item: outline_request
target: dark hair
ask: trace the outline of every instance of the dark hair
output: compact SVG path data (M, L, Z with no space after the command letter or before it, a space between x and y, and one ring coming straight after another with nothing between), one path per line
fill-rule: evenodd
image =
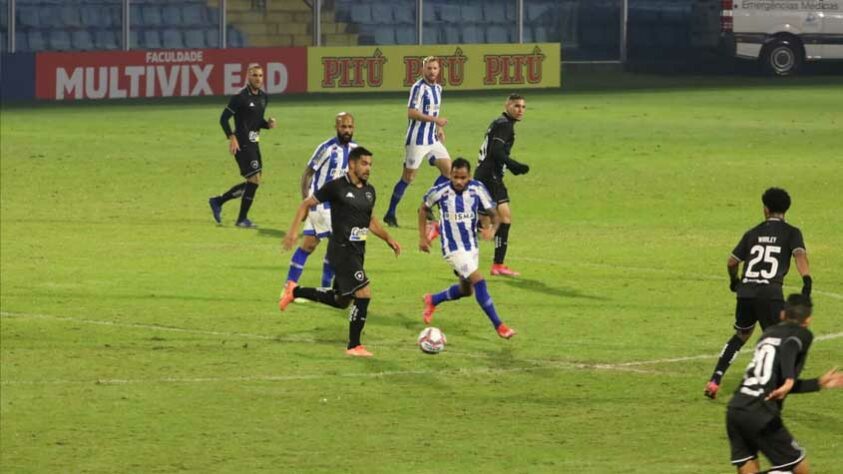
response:
M350 152L348 157L349 161L354 161L359 160L363 156L374 156L371 152L362 146L358 146Z
M772 187L767 189L762 196L762 201L765 207L772 213L785 213L789 208L791 204L791 199L788 193L783 188Z
M518 93L512 93L508 96L507 100L509 101L520 100L524 100L524 97Z
M790 320L797 321L801 323L811 316L812 312L812 302L810 298L799 293L789 294L784 307L785 319Z
M466 169L470 174L471 170L471 166L469 161L462 157L457 157L452 163L451 167L452 171L453 169L462 168Z

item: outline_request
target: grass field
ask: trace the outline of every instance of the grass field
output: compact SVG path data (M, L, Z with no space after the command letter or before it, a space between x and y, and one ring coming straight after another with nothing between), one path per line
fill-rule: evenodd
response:
M425 356L413 345L421 324L421 294L446 288L453 276L441 257L418 253L413 212L435 173L426 167L401 204L396 235L405 251L397 260L381 241L370 242L367 260L374 295L363 340L376 356L366 361L345 357L346 312L305 303L280 314L275 304L291 257L279 245L297 204L299 176L315 145L332 135L332 116L341 109L357 115L357 140L375 152L372 180L378 190L378 216L384 212L403 157L404 95L329 98L275 97L269 108L281 126L262 135L265 176L251 213L259 230L234 228L238 203L226 205L221 228L212 223L206 199L236 183L238 176L217 121L226 100L26 106L3 108L1 131L2 221L0 467L3 472L488 472L667 473L732 472L724 425L725 405L749 359L745 350L724 380L724 396L713 402L702 397L702 388L731 329L734 302L725 273L725 259L744 231L762 219L760 193L771 184L786 187L795 199L788 220L804 231L815 283L814 344L803 376L809 377L843 361L843 146L843 86L828 77L777 81L757 78L671 79L615 75L603 82L636 82L636 91L582 86L527 94L528 113L518 128L514 156L532 166L530 175L508 178L514 216L508 261L524 275L516 279L490 278L490 291L504 320L520 332L510 341L499 340L473 299L448 304L438 309L435 324L447 333L450 345L440 356ZM790 397L784 420L807 450L815 473L843 472L843 390ZM445 95L449 151L474 159L487 124L501 111L503 93ZM301 282L317 284L324 246L310 259ZM486 272L493 253L487 242L480 252ZM801 285L794 268L787 280L789 291Z

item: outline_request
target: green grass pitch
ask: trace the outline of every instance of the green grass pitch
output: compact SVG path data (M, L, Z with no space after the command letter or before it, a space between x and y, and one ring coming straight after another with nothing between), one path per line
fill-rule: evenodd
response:
M635 81L633 91L574 80L560 91L529 92L513 155L533 167L529 175L507 178L514 216L508 262L524 274L516 279L486 278L500 315L520 333L510 341L499 340L473 298L440 306L434 321L450 338L445 353L426 356L414 346L421 324L421 294L446 288L454 279L441 257L418 252L414 212L435 171L425 165L399 208L400 229L393 232L405 250L398 260L377 238L369 243L367 262L374 294L363 340L376 357L361 361L343 355L348 314L314 304L294 305L282 315L275 305L292 255L279 247L299 199L298 182L307 158L318 143L332 135L333 115L346 110L357 117L356 139L375 153L371 179L378 191L377 214L382 217L403 159L406 96L274 97L268 112L279 119L279 128L262 134L265 175L251 213L258 230L235 229L237 202L224 207L224 226L213 225L206 200L239 181L217 121L226 100L15 106L2 109L0 351L0 469L4 472L486 472L671 473L732 472L724 425L725 405L749 359L745 349L725 378L722 397L712 403L701 395L716 354L730 335L734 302L725 273L725 259L744 231L762 219L760 193L772 184L787 188L795 200L787 219L804 231L815 282L815 337L804 376L813 376L843 361L843 87L828 78L663 79L614 75L603 83ZM843 447L843 390L790 397L784 422L806 448L815 472L840 472ZM445 93L442 114L449 119L446 147L473 162L487 125L501 110L505 93ZM310 259L301 282L318 284L324 245ZM488 272L493 248L484 242L482 271ZM796 291L801 283L792 267L785 290Z

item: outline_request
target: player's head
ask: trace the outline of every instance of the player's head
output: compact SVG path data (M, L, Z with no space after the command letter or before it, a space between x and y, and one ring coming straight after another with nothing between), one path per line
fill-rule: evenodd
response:
M521 121L523 119L526 109L526 103L524 98L521 94L513 93L507 97L505 104L505 111L509 116L517 121Z
M261 88L263 84L264 76L263 68L259 64L253 63L248 66L247 73L247 81L251 89L256 90Z
M470 170L471 172L471 166L468 160L458 156L451 164L450 177L450 181L453 188L458 191L464 190L471 179Z
M783 188L772 187L767 189L762 196L762 200L765 210L765 216L769 216L771 214L785 214L791 205L791 199L788 193Z
M812 313L812 302L810 298L799 293L789 294L784 307L781 313L781 319L783 320L796 322L803 326L807 326L810 324Z
M429 83L435 83L439 76L440 70L440 66L439 59L435 56L428 56L423 59L422 64L423 66L422 71L425 81Z
M364 147L355 147L349 154L349 172L354 174L357 179L367 181L369 177L372 164L372 153Z
M352 140L354 129L354 117L349 113L341 112L336 115L335 124L338 139L342 143L348 143Z

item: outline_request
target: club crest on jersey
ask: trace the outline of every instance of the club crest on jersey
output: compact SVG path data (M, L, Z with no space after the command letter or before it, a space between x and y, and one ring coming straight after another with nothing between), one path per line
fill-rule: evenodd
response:
M259 167L259 162L256 160L252 160L250 164L250 166L254 169L258 169Z
M362 282L364 280L365 276L364 272L362 271L356 271L354 275L355 279Z
M372 193L367 191L366 193L365 191L365 195L368 201L373 201L373 197Z

